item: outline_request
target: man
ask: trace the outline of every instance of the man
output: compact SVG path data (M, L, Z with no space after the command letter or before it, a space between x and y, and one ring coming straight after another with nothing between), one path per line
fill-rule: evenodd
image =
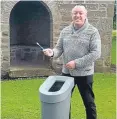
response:
M56 58L62 55L63 53L63 63L62 74L66 76L70 76L74 77L75 83L75 85L77 85L86 109L86 119L97 119L96 106L94 100L94 95L92 87L93 85L94 64L94 63L99 57L100 59L101 51L101 41L100 36L98 31L95 27L88 23L87 15L87 11L85 7L76 5L72 10L72 22L70 25L63 29L61 33L58 41L57 44L54 49L48 49L50 48L43 50L44 54L51 57L52 56Z

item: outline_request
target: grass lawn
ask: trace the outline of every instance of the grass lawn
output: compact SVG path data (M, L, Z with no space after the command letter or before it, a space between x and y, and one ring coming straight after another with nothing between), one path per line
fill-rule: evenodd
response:
M1 119L41 119L41 103L39 99L39 92L38 90L40 86L44 81L43 79L28 79L30 80L25 79L22 80L15 80L3 81L1 84L1 97L2 95L1 102L1 110L2 108L1 115ZM96 100L95 100L97 105L98 119L116 119L116 75L114 74L98 74L96 73L94 77L94 89ZM72 97L72 119L85 119L85 112L84 107L77 89L76 87Z
M117 34L117 30L113 30L112 32L112 36L116 36Z

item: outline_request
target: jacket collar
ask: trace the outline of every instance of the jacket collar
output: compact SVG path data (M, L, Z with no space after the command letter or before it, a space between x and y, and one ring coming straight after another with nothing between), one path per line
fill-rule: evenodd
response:
M72 34L77 33L78 33L88 27L89 23L87 18L83 26L77 30L74 29L73 23L71 23L71 24L70 27L71 25L71 30Z

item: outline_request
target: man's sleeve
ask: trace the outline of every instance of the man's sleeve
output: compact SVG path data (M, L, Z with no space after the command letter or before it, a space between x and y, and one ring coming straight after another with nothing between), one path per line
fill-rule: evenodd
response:
M62 36L63 33L61 31L59 38L55 47L53 50L54 54L53 57L56 58L60 57L62 55L63 51L63 34Z
M89 49L90 50L89 53L81 58L75 59L76 67L77 68L82 67L89 66L95 61L99 58L100 58L101 54L101 40L98 30L96 30L92 35L90 40L90 44Z

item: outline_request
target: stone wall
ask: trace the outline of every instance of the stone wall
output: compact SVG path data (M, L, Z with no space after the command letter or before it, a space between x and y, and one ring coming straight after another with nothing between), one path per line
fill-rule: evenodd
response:
M45 5L49 6L46 8L51 12L52 16L53 25L51 29L53 33L52 34L52 39L50 45L51 43L51 48L55 46L57 42L60 32L64 27L70 24L71 20L71 10L76 4L80 4L85 6L87 8L88 12L88 18L90 23L97 27L101 36L102 44L102 55L101 57L96 63L95 71L101 71L99 72L109 71L110 67L111 59L110 55L111 49L112 39L111 35L112 31L112 25L114 9L114 2L112 1L97 1L89 0L91 1L86 0L74 1L76 0L68 1L61 1L57 0L59 1L43 1L44 5ZM19 2L17 1L8 1L2 0L4 1L1 1L1 42L1 70L2 76L6 75L10 70L10 43L9 24L9 19L12 8ZM61 58L56 60L54 58L53 63L53 67L59 71L60 71L62 62L61 63Z
M13 46L11 50L10 49L10 53L11 51L10 56L11 54L10 59L10 63L14 65L18 63L18 62L22 62L19 60L25 60L26 62L31 61L31 62L36 64L37 65L40 63L38 62L44 60L44 58L45 58L43 54L38 46L37 47L29 46Z

